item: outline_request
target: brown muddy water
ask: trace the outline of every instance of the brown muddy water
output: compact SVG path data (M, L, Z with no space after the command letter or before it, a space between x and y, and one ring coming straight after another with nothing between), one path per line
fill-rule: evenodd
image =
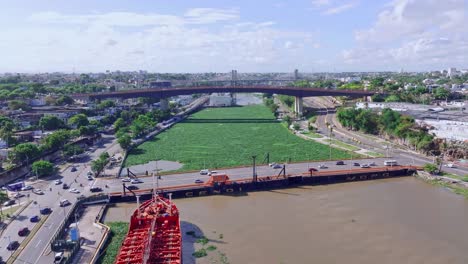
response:
M184 263L269 263L310 263L325 264L329 263L366 264L384 263L433 264L468 264L468 200L445 189L409 177L404 178L323 186L315 186L251 193L244 196L211 196L207 197L175 200L181 214L181 220L184 237ZM200 243L194 243L195 239L184 233L191 230L210 239L205 248L211 245L216 246L216 250L209 252L207 257L196 259L191 256L192 252L201 248ZM120 204L108 210L105 221L128 220L136 204Z

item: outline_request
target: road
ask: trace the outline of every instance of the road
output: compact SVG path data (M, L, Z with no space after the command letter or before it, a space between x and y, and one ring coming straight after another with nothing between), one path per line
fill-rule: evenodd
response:
M4 232L0 248L0 254L6 261L12 252L6 250L7 241L9 236L11 241L16 240L21 243L24 238L19 237L17 233L20 228L25 227L31 229L36 224L29 221L30 217L34 215L39 215L40 208L49 207L53 210L42 227L38 231L26 246L18 257L14 263L53 263L53 254L49 252L50 246L50 240L57 230L71 206L63 207L59 207L59 200L64 199L68 199L73 205L76 201L79 194L89 195L89 189L93 184L94 180L89 182L86 178L86 174L90 167L89 162L97 157L106 150L111 155L119 150L114 137L110 136L104 135L102 144L92 150L89 155L90 159L82 163L75 163L77 171L71 173L71 166L62 171L57 176L33 182L30 185L45 191L45 195L37 195L30 192L30 199L37 202L37 204L32 203L20 214L18 218L11 223ZM61 185L55 185L53 181L60 178L64 183L70 184L70 188L80 189L81 194L70 193L69 190L63 190ZM49 254L43 255L44 251ZM84 187L79 187L81 183Z

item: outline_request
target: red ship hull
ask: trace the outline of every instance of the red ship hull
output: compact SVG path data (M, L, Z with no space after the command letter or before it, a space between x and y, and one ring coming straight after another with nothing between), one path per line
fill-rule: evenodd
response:
M143 263L150 264L182 264L182 245L179 215L178 208L169 200L158 196L155 198L145 202L135 211L131 217L129 230L123 242L120 250L115 262L115 264L139 264Z

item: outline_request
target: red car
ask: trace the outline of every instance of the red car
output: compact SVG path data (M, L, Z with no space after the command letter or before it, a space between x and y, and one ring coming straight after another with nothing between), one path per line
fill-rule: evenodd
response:
M18 235L20 236L24 236L28 235L29 231L30 230L26 227L23 228L18 231Z

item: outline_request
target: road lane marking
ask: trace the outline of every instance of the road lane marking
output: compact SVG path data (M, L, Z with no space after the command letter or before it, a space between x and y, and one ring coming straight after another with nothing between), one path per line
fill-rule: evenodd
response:
M42 241L43 240L39 240L37 244L36 243L35 248L37 248Z

